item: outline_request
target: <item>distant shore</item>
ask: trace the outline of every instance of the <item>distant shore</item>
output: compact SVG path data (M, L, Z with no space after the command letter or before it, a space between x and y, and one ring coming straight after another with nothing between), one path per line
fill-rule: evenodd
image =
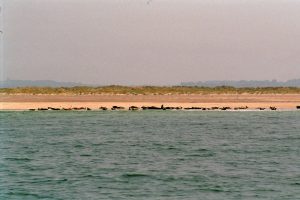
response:
M214 107L222 108L227 107L231 109L240 108L254 109L263 108L268 109L271 107L275 107L279 109L296 109L297 106L300 106L300 94L194 94L150 95L131 95L123 94L119 95L115 94L111 95L110 94L88 95L41 95L19 94L10 95L6 94L0 94L0 110L23 110L43 108L47 108L49 107L63 109L80 108L88 108L94 110L99 110L100 107L105 107L110 110L114 106L124 107L127 111L132 105L139 108L144 107L161 107L162 104L165 107L181 107L182 109L195 107L200 108L205 108L210 109Z

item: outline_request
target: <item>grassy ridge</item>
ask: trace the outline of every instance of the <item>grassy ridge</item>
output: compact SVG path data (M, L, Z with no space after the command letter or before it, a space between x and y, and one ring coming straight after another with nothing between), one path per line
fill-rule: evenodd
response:
M111 85L113 86L93 87L54 87L30 87L8 88L0 88L0 93L3 94L73 94L77 95L98 94L127 94L140 95L155 94L159 95L174 94L241 94L245 93L252 94L300 94L300 87L273 87L251 88L237 88L224 86L218 87L198 87L176 86L169 87L149 86L143 86L133 87L123 86L119 86Z

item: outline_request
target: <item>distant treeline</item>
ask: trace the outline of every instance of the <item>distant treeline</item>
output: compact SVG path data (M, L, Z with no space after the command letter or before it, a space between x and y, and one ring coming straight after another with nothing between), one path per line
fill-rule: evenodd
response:
M226 86L239 88L260 87L300 87L300 79L292 79L294 80L290 80L283 82L275 80L265 80L259 81L255 80L225 81L211 81L185 82L181 83L180 86L187 86L210 87L215 87ZM4 81L0 81L0 88L5 88L28 87L53 87L57 88L62 87L74 87L81 86L79 87L86 86L91 87L102 86L100 85L95 85L87 84L72 82L60 82L49 80L11 80L9 79Z
M1 81L0 82L0 88L7 88L26 87L72 87L79 86L83 86L85 85L81 83L71 82L60 82L49 80L13 80L7 79L9 80Z
M5 94L71 94L78 95L101 94L121 94L144 95L150 94L155 95L180 94L241 94L245 93L252 94L300 94L300 87L272 87L238 88L225 86L215 87L208 87L186 86L174 86L170 87L148 86L133 87L123 86L119 86L111 85L113 86L93 87L87 87L83 86L73 87L29 87L7 88L0 88L0 93Z
M264 80L260 81L254 80L248 80L232 81L228 80L222 81L207 81L189 82L185 82L181 83L181 86L192 86L209 87L226 86L243 88L246 87L300 87L300 79L292 79L294 80L289 80L284 82L275 80Z

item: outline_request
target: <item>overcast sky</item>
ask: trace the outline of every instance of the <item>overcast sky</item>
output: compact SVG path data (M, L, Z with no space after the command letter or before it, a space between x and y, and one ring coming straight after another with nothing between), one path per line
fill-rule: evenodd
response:
M224 80L252 80L273 79L284 80L296 78L300 78L300 0L141 0L4 0L4 67L2 67L2 77L13 79L70 81L105 85L110 84L142 85L147 84L163 85L174 84L187 81Z

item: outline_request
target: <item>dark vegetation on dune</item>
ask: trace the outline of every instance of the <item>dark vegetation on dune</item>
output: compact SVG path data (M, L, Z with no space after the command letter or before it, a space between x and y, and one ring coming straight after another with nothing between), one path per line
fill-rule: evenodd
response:
M91 87L80 86L74 87L28 87L6 88L0 88L0 93L3 94L70 94L79 95L102 94L120 94L143 95L151 94L154 95L182 94L300 94L300 87L268 87L238 88L225 86L215 87L208 87L186 86L173 86L169 87L157 86L137 86L133 87L125 86L121 86L111 85L113 86Z

